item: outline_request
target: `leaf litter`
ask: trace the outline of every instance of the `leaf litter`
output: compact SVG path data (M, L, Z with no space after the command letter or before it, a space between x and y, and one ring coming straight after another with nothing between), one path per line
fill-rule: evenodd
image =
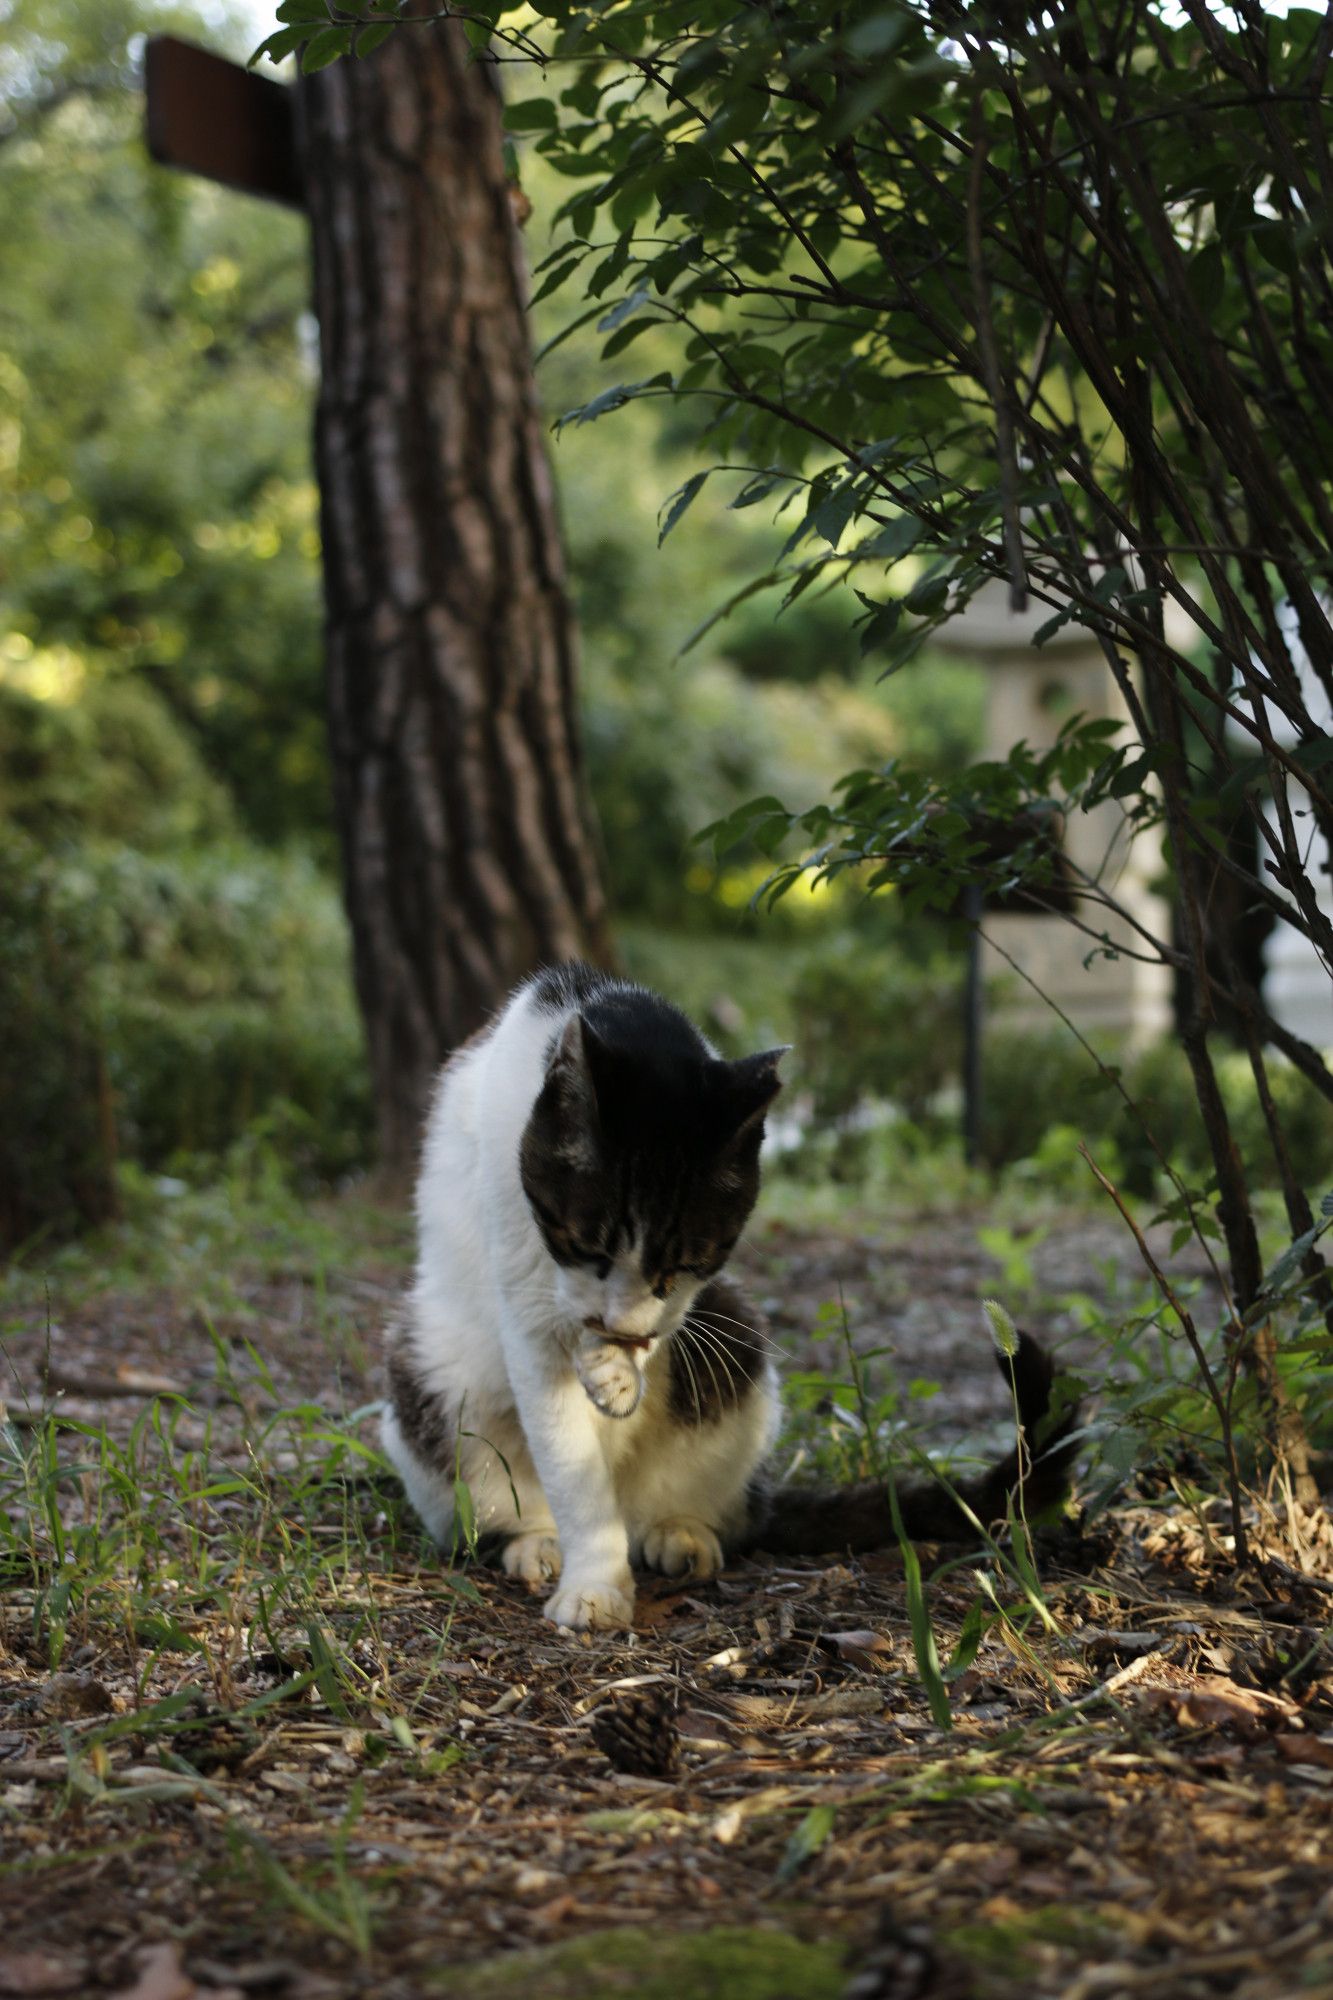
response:
M239 1275L216 1312L161 1287L96 1290L64 1300L54 1341L44 1311L8 1331L11 1464L24 1463L30 1526L3 1552L0 1641L0 1993L109 1994L124 2000L314 2000L500 1990L508 1966L525 1993L630 1990L569 1954L600 1939L608 1956L642 1931L660 1967L691 1939L791 1941L808 1992L1108 2000L1117 1994L1333 1995L1333 1664L1329 1650L1333 1540L1323 1519L1305 1521L1304 1574L1277 1554L1243 1576L1221 1563L1207 1520L1169 1505L1121 1507L1108 1533L1053 1532L1038 1557L1054 1633L1020 1617L978 1623L975 1567L945 1565L929 1583L952 1728L938 1728L913 1663L905 1579L897 1553L783 1566L751 1559L709 1584L645 1581L633 1633L561 1637L519 1585L477 1566L446 1572L403 1516L373 1454L374 1353L400 1277L392 1260L364 1252L344 1269ZM842 1258L865 1278L866 1246L783 1231L774 1250L791 1312L793 1267L823 1287ZM793 1968L752 1989L779 1998L797 1990Z

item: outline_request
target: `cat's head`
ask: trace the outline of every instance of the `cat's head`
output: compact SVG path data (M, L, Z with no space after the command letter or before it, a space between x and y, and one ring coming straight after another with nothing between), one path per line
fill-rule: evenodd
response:
M521 1150L521 1181L547 1250L557 1266L556 1298L563 1315L575 1323L602 1322L611 1338L646 1344L679 1325L702 1284L725 1265L760 1190L759 1156L765 1113L779 1089L780 1048L731 1062L714 1057L689 1023L671 1009L670 1032L644 1033L612 1019L610 1032L577 1013L570 1016L549 1051L545 1077L525 1130Z

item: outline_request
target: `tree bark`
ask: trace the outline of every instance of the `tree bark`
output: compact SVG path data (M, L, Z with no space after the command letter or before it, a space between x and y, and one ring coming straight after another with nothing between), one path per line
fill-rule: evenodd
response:
M576 650L551 473L533 381L523 263L503 158L500 102L490 67L470 60L457 26L402 26L372 57L338 62L301 83L301 126L321 349L316 445L324 555L328 705L335 797L359 999L366 1024L382 1163L393 1174L413 1165L430 1081L440 1062L538 965L574 955L608 956L606 905L582 768L576 710Z

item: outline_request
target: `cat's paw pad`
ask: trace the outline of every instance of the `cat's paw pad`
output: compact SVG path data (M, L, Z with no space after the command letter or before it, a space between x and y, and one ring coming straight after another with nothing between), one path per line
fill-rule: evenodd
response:
M535 1531L514 1536L504 1546L501 1561L505 1574L522 1579L531 1589L541 1589L559 1577L561 1572L562 1558L559 1541L553 1532Z
M643 1391L643 1377L624 1350L611 1344L603 1343L580 1351L575 1358L575 1368L582 1386L597 1409L607 1416L618 1419L630 1416L637 1407Z
M718 1538L712 1529L700 1520L689 1517L671 1517L654 1525L644 1538L643 1559L647 1566L668 1576L690 1575L702 1579L714 1576L723 1566L723 1552Z
M634 1605L633 1582L627 1579L623 1585L615 1584L564 1583L546 1602L543 1615L553 1624L572 1631L625 1628L632 1624Z

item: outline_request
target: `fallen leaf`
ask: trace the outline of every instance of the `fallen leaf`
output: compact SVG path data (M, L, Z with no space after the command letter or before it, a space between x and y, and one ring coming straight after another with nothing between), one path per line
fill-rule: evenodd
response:
M577 1909L577 1900L571 1893L566 1893L537 1908L533 1913L533 1918L536 1922L553 1927L561 1923Z
M867 1671L882 1672L892 1664L894 1654L891 1642L881 1634L867 1629L842 1632L826 1632L821 1634L819 1643L827 1651L833 1652L848 1664Z
M1167 1708L1181 1726L1233 1728L1250 1737L1258 1737L1280 1720L1289 1720L1300 1714L1296 1704L1286 1698L1255 1689L1244 1688L1222 1677L1204 1676L1188 1687L1147 1687L1140 1690L1140 1699L1146 1706Z
M847 1686L828 1690L798 1704L803 1720L878 1714L883 1710L886 1698L883 1691L865 1687Z
M1289 1762L1333 1769L1333 1735L1315 1736L1291 1734L1279 1734L1274 1737L1275 1746L1281 1756Z
M115 1370L115 1379L125 1389L132 1392L152 1395L157 1394L184 1396L186 1392L182 1384L161 1372L136 1367L129 1364L120 1364Z
M1160 1633L1146 1631L1110 1630L1098 1628L1085 1628L1076 1635L1081 1647L1094 1662L1115 1657L1125 1662L1156 1650L1162 1642Z
M113 1698L107 1689L92 1676L78 1673L58 1673L14 1704L10 1716L31 1715L45 1721L63 1721L113 1712Z

